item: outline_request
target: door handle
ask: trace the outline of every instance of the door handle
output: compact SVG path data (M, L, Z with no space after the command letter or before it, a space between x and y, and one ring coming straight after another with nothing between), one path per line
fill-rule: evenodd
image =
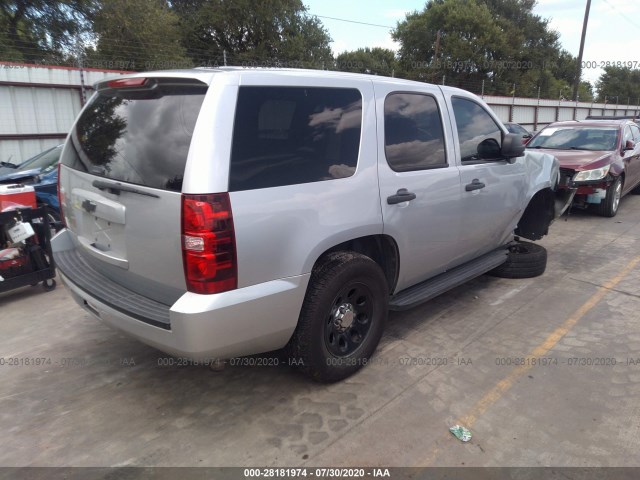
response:
M403 188L398 190L396 194L388 197L386 202L390 205L392 205L410 201L416 198L416 194L409 192L407 189Z
M467 192L481 189L485 187L485 184L481 182L477 179L473 179L471 183L466 185L465 187L465 191L467 191Z

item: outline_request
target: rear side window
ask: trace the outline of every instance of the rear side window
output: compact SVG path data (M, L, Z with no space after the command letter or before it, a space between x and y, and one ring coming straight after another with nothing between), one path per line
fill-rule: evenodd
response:
M67 148L61 161L64 165L105 178L166 190L181 191L185 165L194 127L208 86L196 79L147 79L146 85L133 88L99 88L98 93L82 113L71 135L71 148Z
M386 96L384 110L385 154L389 166L395 171L399 172L428 169L447 166L446 161L444 139L441 116L435 99L430 95L407 93L396 93Z
M294 87L240 87L235 117L230 170L229 191L238 191L308 183L350 177L355 173L359 152L362 118L362 97L357 89Z
M498 151L502 141L502 130L485 109L478 104L470 100L457 97L453 97L451 101L457 126L459 140L461 160L464 163L476 162L484 160L492 160L484 154L484 150L492 150L488 148L497 143Z

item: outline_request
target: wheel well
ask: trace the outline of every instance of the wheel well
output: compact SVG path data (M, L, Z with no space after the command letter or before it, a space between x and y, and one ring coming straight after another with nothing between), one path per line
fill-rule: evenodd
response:
M316 264L328 253L340 251L350 251L359 253L369 257L373 260L381 267L386 278L390 293L394 291L397 280L399 269L399 257L397 245L393 239L386 235L373 235L371 236L361 237L338 244L322 253L316 262Z
M547 188L537 192L530 201L525 210L515 230L515 234L531 240L538 240L548 233L549 226L553 221L555 217L555 194L551 189Z

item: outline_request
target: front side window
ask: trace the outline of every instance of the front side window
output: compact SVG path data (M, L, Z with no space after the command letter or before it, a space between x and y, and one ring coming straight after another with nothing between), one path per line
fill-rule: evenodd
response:
M464 98L453 97L452 104L457 127L461 159L462 163L471 163L480 161L501 159L499 153L502 140L502 130L485 109L475 102Z
M632 131L633 135L633 139L635 143L636 143L640 142L640 128L636 125L631 125L630 127Z
M447 165L445 153L444 136L441 117L436 100L431 96L422 94L406 93L393 93L386 97L384 111L385 153L389 165L394 171L401 172L443 167Z
M631 142L635 143L634 140L633 134L631 129L630 126L626 126L624 130L623 147L625 147L627 141L631 141Z
M234 126L229 183L229 191L239 191L315 182L350 177L355 173L358 161L362 119L362 98L358 89L306 87L260 87L246 86L239 89Z

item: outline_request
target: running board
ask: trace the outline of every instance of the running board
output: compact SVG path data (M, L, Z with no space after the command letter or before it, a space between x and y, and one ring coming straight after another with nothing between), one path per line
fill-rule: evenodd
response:
M481 275L503 264L507 259L508 250L504 247L479 257L467 263L404 290L391 297L389 305L389 310L400 311L405 310L432 299L437 296L468 281Z

